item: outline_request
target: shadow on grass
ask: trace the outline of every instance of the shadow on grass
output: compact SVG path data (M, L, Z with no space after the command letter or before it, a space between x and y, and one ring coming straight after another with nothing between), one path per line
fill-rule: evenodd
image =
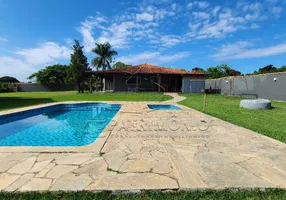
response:
M286 109L286 107L278 106L272 106L271 110L272 109Z
M35 105L39 104L48 103L54 102L54 100L50 98L30 98L12 97L0 97L0 111L3 110L11 109L16 108L22 107Z

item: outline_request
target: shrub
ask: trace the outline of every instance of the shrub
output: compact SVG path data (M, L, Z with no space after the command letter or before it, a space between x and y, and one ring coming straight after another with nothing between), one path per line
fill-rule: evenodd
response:
M1 83L0 81L0 93L7 92L16 92L18 88L18 85L14 83Z
M19 82L16 78L8 76L2 76L4 77L0 77L0 82L5 83L19 83Z

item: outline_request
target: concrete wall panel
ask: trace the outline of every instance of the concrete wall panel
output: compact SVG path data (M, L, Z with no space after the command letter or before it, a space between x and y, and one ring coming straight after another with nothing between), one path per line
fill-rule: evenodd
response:
M72 84L47 84L29 83L19 83L18 86L18 91L23 92L38 92L55 91L68 91L75 90L75 86Z
M232 94L236 95L245 94L254 94L258 96L258 98L264 98L272 100L279 100L286 101L286 73L281 73L279 74L257 75L241 77L242 76L236 77L228 77L217 79L212 79L206 80L205 88L208 89L212 88L213 89L221 89L221 93L226 94Z

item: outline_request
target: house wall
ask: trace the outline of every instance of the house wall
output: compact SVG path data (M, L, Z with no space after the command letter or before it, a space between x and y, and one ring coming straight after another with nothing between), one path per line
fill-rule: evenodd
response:
M201 93L202 89L206 88L205 87L205 79L204 77L196 76L183 76L182 83L182 93Z
M217 79L212 79L206 80L205 88L208 89L212 88L213 89L220 89L222 94L230 94L234 95L249 94L255 95L259 98L264 98L272 100L279 100L286 101L286 73L282 73L278 74L269 74L257 75L233 77L228 77ZM273 81L275 77L277 81Z

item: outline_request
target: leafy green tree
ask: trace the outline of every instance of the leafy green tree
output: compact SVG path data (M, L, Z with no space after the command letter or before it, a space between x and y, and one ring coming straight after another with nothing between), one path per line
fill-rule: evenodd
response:
M256 70L251 74L263 74L268 73L281 72L285 72L286 70L286 65L284 65L279 68L277 68L271 64L268 64L270 65L266 65L265 67L260 68L257 70Z
M0 82L5 83L19 83L19 82L16 78L8 76L4 76L0 78Z
M215 66L217 67L211 67L207 68L208 78L212 78L211 79L215 78L219 78L224 76L224 72L222 68L219 66Z
M232 70L227 64L224 64L220 65L220 66L223 72L223 76L227 76L231 75Z
M233 69L229 66L226 64L220 64L222 65L218 65L215 67L209 67L208 70L207 68L208 78L219 78L229 76L234 76L241 75L241 72L237 71Z
M206 72L207 71L202 68L196 67L191 70L194 71Z
M58 64L54 65L48 66L46 68L34 73L27 78L30 79L36 78L36 82L41 83L47 84L56 83L71 83L73 82L70 71L70 66Z
M117 69L115 68L123 69L128 67L132 65L128 65L119 61L120 62L116 62L113 66L112 68Z
M271 63L270 65L268 65L262 68L259 68L258 73L262 74L267 73L276 72L277 70L276 66L275 68Z
M76 83L78 87L78 93L83 92L82 88L81 90L81 85L83 82L86 76L85 72L90 70L89 66L88 68L89 63L87 61L87 57L84 55L83 50L83 46L80 46L80 44L78 40L75 40L75 44L72 46L73 52L71 55L70 65L71 67L71 72Z
M98 56L92 60L92 65L96 67L96 70L99 70L100 67L103 70L110 69L111 67L112 57L116 55L117 55L117 53L116 51L112 49L111 45L107 42L102 44L96 43L96 47L92 49L92 52L96 54Z
M285 72L286 70L286 65L281 66L278 70L280 71L278 72Z

